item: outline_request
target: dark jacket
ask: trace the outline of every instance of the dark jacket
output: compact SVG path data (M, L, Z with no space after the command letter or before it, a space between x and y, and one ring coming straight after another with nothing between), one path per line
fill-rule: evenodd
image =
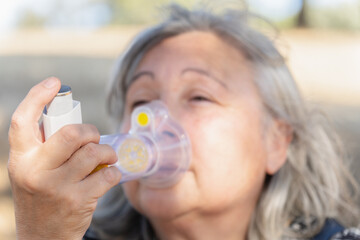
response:
M360 229L354 228L350 228L346 229L335 220L333 219L327 219L322 229L317 235L310 239L311 240L360 240ZM97 237L96 233L89 229L86 233L83 239L84 240L101 240L101 239Z

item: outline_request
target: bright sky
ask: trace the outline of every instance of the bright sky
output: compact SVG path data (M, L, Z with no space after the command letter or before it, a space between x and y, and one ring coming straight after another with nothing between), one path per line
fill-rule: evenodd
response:
M302 0L247 0L252 10L264 16L274 20L280 20L292 16L300 11L302 4ZM354 4L359 3L359 0L308 0L308 4L313 7L335 7L341 4Z
M12 1L4 1L1 3L0 14L0 19L1 17L0 24L0 32L7 30L12 27L17 15L16 11L21 5L19 1L14 0Z
M42 0L7 0L1 2L0 9L0 34L13 30L16 24L24 10L29 9L35 13L39 14L41 16L47 16L56 10L55 2L60 2L64 9L60 14L56 14L48 24L51 26L55 25L57 26L66 25L86 27L93 27L107 21L108 17L109 9L108 10L104 4L97 4L85 5L86 3L95 1L85 0L75 0L77 1L69 0L56 1Z
M302 6L302 0L247 0L251 9L259 14L274 20L280 20L294 15L299 12Z
M46 15L52 7L52 2L45 0L7 0L1 2L0 9L0 33L12 30L15 26L16 22L23 11L28 8L32 9L36 13L42 15Z

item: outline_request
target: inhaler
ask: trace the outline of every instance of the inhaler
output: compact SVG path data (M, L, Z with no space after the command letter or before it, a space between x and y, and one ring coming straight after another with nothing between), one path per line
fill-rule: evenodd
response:
M59 91L53 100L48 104L46 106L43 113L43 121L45 140L46 140L53 134L58 130L64 126L70 124L82 124L81 106L80 102L73 100L72 95L72 91L70 87L65 85L62 85Z
M122 134L104 135L100 137L100 144L108 144L114 149L118 157L118 161L114 165L122 174L121 183L133 180L139 179L141 183L153 188L164 188L169 187L177 183L183 176L188 169L190 164L191 154L190 140L182 127L171 117L167 108L163 102L156 100L142 106L135 108L131 115L131 127L128 133ZM81 114L80 103L72 100L72 95L61 93L61 89L58 94L48 106L43 114L45 135L46 139L63 126L67 124L81 123ZM64 86L61 87L65 89L71 91L70 87ZM100 165L97 169L104 167ZM52 115L54 112L56 116Z

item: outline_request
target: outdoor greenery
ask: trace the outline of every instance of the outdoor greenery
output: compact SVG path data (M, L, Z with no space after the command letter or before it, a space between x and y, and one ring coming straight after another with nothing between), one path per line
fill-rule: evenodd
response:
M107 15L100 19L98 14L93 11L86 15L89 19L89 14L97 21L99 26L131 24L150 24L159 18L159 7L175 1L169 0L88 0L83 0L81 5L76 8L70 10L63 0L53 0L53 9L49 10L48 14L44 15L37 14L31 9L26 9L21 15L18 21L18 27L39 27L59 22L58 19L62 19L91 9L98 8L107 9L101 14ZM280 27L318 27L325 28L356 29L360 29L360 1L356 1L352 4L345 3L340 3L335 7L327 7L315 8L310 5L311 0L297 0L302 2L302 8L299 13L282 20L274 21ZM223 1L228 2L227 0L209 0L205 1L195 0L175 0L181 4L190 7L204 1L209 5L218 6L223 5ZM235 2L243 6L246 1L250 6L251 0L239 0L235 1L231 1L233 6ZM251 10L256 12L256 8Z

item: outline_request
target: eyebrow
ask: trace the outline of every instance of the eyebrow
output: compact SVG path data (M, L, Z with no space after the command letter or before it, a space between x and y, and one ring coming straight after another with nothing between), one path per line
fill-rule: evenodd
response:
M222 81L216 77L210 74L208 71L198 68L188 67L190 68L184 68L186 69L182 70L181 75L185 74L187 72L195 72L205 76L215 81L226 89L228 89L227 85ZM141 71L133 76L131 80L131 83L143 76L149 76L153 81L155 78L154 73L150 71Z
M209 78L215 81L225 88L226 89L228 89L227 85L221 80L216 77L212 75L207 71L202 69L197 68L193 68L192 67L184 69L181 73L181 75L185 74L187 72L195 72L208 77Z
M131 79L131 83L143 76L149 76L153 81L155 77L154 78L154 73L150 71L142 71L134 75Z

